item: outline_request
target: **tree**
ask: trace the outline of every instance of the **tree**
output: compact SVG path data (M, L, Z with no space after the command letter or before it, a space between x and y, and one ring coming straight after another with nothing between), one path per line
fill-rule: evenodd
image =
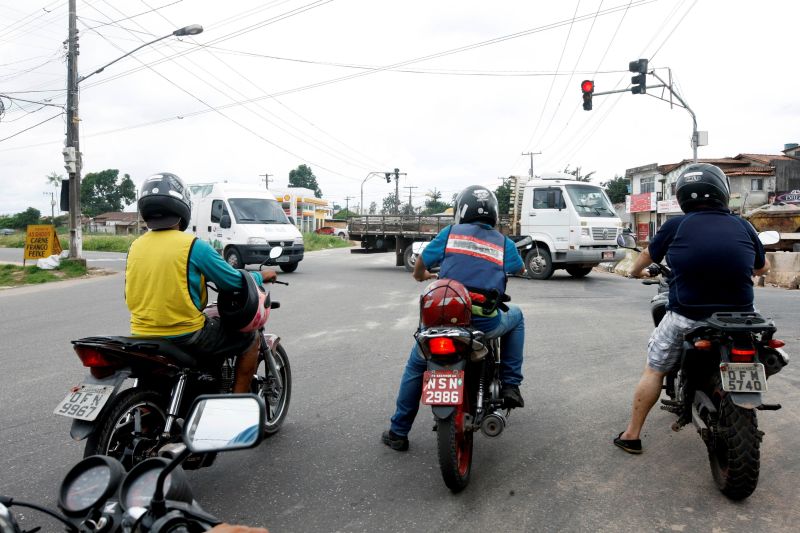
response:
M316 198L322 198L322 192L317 182L317 179L311 168L304 164L300 164L296 169L290 171L289 176L289 187L301 187L313 190Z
M433 190L429 190L426 194L428 198L425 202L425 207L422 211L422 214L436 214L444 211L451 206L450 205L441 201L442 193L434 188Z
M399 210L400 203L394 192L390 192L383 200L383 207L380 214L396 214Z
M63 176L54 171L47 175L46 174L47 183L57 189L62 185Z
M9 216L0 217L0 226L23 229L28 225L38 224L40 222L41 214L39 210L29 206L25 211Z
M628 193L628 189L629 179L616 175L613 179L601 184L604 188L612 203L620 203L625 202L625 197Z
M377 203L374 201L372 201L369 206L368 213L368 214L373 215L377 213Z
M511 184L511 180L504 180L503 184L498 187L495 191L495 195L498 201L498 214L509 214L510 212L511 193L512 189Z
M359 216L354 212L347 209L342 209L337 212L337 213L333 215L333 218L339 220L343 220L352 217Z
M127 173L118 183L118 169L108 169L97 173L88 173L83 179L81 185L81 203L83 213L91 217L107 212L121 211L126 206L136 201L135 186Z

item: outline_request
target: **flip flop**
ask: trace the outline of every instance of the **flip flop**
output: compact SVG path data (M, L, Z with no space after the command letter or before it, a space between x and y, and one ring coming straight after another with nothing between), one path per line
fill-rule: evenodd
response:
M613 441L613 444L625 451L625 452L633 454L641 454L642 452L641 439L629 440L621 439L621 435L625 432L621 432Z

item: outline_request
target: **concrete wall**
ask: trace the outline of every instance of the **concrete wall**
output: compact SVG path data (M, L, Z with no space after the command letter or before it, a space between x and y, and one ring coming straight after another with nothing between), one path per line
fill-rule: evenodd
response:
M796 252L767 252L767 258L771 265L770 269L765 278L765 282L792 289L800 288L800 253Z

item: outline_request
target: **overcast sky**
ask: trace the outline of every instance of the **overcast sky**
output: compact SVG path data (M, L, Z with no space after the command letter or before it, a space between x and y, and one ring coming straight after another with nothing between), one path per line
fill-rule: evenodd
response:
M785 143L800 142L800 70L797 66L798 1L704 0L496 0L320 0L79 0L80 72L83 76L138 46L188 24L203 24L205 31L192 39L171 37L133 54L81 83L80 118L84 173L114 168L131 175L137 185L154 172L170 170L191 183L221 180L263 187L259 174L270 173L275 187L286 187L290 170L305 162L313 169L326 199L358 205L363 178L370 172L401 168L401 197L423 203L425 192L437 188L446 200L463 187L477 182L497 187L500 176L527 175L531 159L520 152L543 152L533 158L535 173L581 167L601 183L631 167L690 159L691 118L687 111L655 98L662 89L652 89L647 96L625 93L595 97L593 111L583 111L580 81L593 78L597 92L629 87L628 62L641 57L664 79L671 79L698 117L698 129L709 131L709 146L699 148L700 157L734 156L740 153L780 153ZM66 70L67 0L0 0L0 95L56 104L65 103ZM14 135L59 113L59 108L1 98L6 110L0 122L0 214L14 213L31 206L50 212L45 176L52 171L64 174L62 154L65 125L63 115ZM382 179L372 178L364 186L365 206L395 189Z

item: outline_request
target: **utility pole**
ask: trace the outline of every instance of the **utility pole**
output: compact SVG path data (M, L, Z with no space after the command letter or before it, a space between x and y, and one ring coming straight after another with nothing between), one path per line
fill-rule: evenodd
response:
M81 225L80 184L82 164L79 143L79 113L78 76L77 57L79 53L78 48L78 32L76 22L76 0L69 0L69 13L68 18L69 32L68 36L67 87L67 120L66 143L64 153L66 163L65 167L69 174L69 229L70 233L69 252L69 259L81 259L82 253L82 230Z
M350 199L354 199L356 198L352 197L347 196L345 199L346 203L346 207L345 210L349 215L349 201Z
M408 189L409 191L409 199L408 203L410 207L412 204L412 190L419 187L415 186L405 186L404 188ZM412 211L410 214L413 214L413 208L409 210Z
M51 200L50 199L51 207L51 222L55 227L55 221L54 208L56 203L54 197L54 192L42 192L45 196L49 195Z
M532 180L534 175L533 170L533 156L535 155L539 155L542 153L540 152L529 152L525 153L521 153L521 155L526 156L530 156L530 164L529 175Z
M263 177L266 185L266 189L269 190L270 177L274 176L267 173L258 176Z

